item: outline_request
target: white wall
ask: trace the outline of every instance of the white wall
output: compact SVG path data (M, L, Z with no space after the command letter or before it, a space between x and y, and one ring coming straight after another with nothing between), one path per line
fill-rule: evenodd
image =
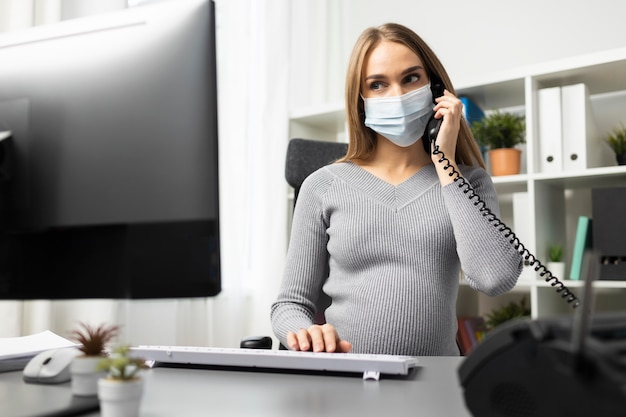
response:
M39 25L54 23L59 21L103 13L116 10L127 8L127 0L0 0L0 32L19 30ZM131 0L133 5L141 0Z
M63 20L98 14L116 10L127 8L127 0L62 0L61 19Z
M486 73L498 73L519 67L605 50L626 47L626 31L624 27L626 4L623 0L526 0L522 1L484 0L452 0L427 2L410 0L299 0L292 5L294 23L292 39L292 51L300 51L292 55L292 108L327 102L342 101L346 64L353 45L360 33L367 27L393 21L411 27L426 40L444 63L455 85L461 85Z

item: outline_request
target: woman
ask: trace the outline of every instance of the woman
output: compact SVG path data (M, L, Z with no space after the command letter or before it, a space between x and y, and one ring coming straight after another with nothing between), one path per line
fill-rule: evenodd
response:
M459 355L456 339L457 324L455 308L461 269L470 286L489 295L499 295L513 288L522 270L522 257L505 236L492 225L449 173L453 169L470 183L494 214L498 215L497 197L494 188L469 129L462 119L462 104L455 94L447 73L436 56L417 34L402 25L388 24L366 30L356 42L349 64L346 83L346 102L349 136L348 153L341 160L310 175L301 187L293 218L291 238L282 285L271 311L272 328L282 344L293 350L408 355ZM424 145L424 129L433 112L441 124L436 140L437 152ZM434 97L430 86L440 82L446 88L441 97ZM320 308L326 318L324 324L317 324L314 319ZM326 306L318 306L319 300L330 299ZM441 152L448 162L440 162Z

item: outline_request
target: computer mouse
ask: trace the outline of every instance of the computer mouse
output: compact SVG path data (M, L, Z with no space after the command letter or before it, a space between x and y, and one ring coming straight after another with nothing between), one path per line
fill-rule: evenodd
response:
M74 347L62 348L49 350L39 353L30 360L23 371L23 380L29 383L56 384L66 382L71 379L70 369L70 365L74 357L78 356L82 352Z

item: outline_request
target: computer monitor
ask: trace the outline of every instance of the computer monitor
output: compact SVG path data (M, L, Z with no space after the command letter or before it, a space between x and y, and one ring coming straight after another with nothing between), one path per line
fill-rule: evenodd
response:
M12 131L12 138L1 142L10 152L0 159L0 171L8 169L9 178L0 178L0 299L154 298L207 297L220 292L220 265L215 4L210 0L162 0L95 17L81 18L0 37L0 131Z

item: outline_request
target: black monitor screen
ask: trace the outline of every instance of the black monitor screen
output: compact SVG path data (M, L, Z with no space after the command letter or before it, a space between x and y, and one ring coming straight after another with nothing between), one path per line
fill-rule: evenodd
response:
M0 37L0 130L11 130L12 138L0 142L0 299L149 298L206 297L220 292L215 5L211 0L169 0L150 3L96 17L77 19Z

